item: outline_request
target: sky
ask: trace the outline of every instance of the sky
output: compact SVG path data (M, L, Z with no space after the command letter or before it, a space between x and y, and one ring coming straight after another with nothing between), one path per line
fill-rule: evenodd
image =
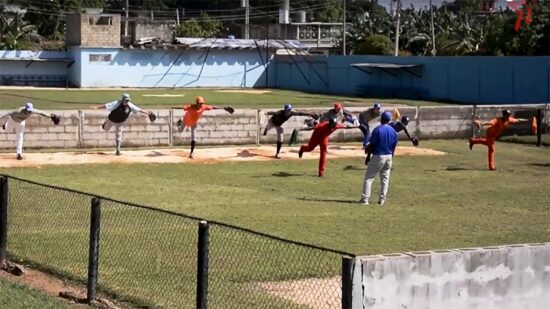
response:
M425 7L429 6L429 0L402 0L403 5L404 9L405 7L409 7L411 3L416 7ZM385 6L389 8L391 0L378 0L378 3ZM497 7L501 5L504 9L506 6L506 0L498 0L497 3ZM432 4L439 6L445 0L432 0ZM451 2L453 0L447 0L447 2Z

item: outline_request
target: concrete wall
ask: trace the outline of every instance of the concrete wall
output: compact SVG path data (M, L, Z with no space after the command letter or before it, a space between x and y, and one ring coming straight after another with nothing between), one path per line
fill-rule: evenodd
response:
M116 14L71 14L67 16L67 31L66 42L67 46L100 47L121 47L121 42L120 36L121 32L121 16Z
M357 95L371 97L399 97L435 100L450 100L458 102L486 104L539 103L550 102L550 56L538 57L399 57L377 56L333 56L327 57L277 56L275 64L277 77L273 86L277 88L326 93ZM367 69L372 75L350 66L355 63L380 63L419 64L424 67L410 69L416 76L402 70L389 70L390 74L378 69Z
M514 309L523 308L528 309L547 308L550 301L550 243L534 244L421 252L361 257L363 277L362 281L364 290L363 301L364 308L443 308L450 309L457 308Z
M71 52L74 58L80 59L80 80L73 80L74 84L80 87L264 87L266 83L266 57L265 52L261 54L256 50L242 50L238 51L224 50L168 50L142 50L114 49L73 48ZM90 54L110 57L111 61L90 61Z
M105 132L100 128L108 112L84 110L82 111L48 111L48 113L61 113L63 122L58 126L54 126L49 119L36 116L28 119L25 137L25 147L32 148L46 147L57 148L89 148L110 146L114 145L114 132ZM211 111L204 114L199 123L197 139L200 144L242 144L275 143L277 133L273 129L264 137L262 133L269 118L266 113L271 110L253 110L243 109L237 111L232 115L220 110ZM464 138L472 136L471 120L474 112L474 106L447 106L443 107L399 107L400 115L408 115L411 119L408 129L411 135L416 135L422 140L434 138ZM183 110L152 110L159 116L153 124L143 115L131 116L124 128L124 146L171 146L190 143L190 132L178 132L175 123L183 114ZM334 142L354 141L358 142L362 140L362 133L357 129L338 130L330 138ZM287 142L293 129L304 127L304 121L307 117L293 117L284 124L285 142ZM503 106L476 108L476 113L487 118L499 116ZM12 148L15 137L14 133L0 134L0 148ZM507 134L530 134L530 126L519 127L513 126ZM312 131L300 132L300 140L304 143L308 141ZM531 108L531 113L537 108L544 108L544 105L527 105L523 108ZM546 127L550 122L550 108L545 113ZM362 112L365 108L349 108L355 114ZM302 109L311 112L321 112L316 109ZM406 139L405 133L399 135L401 139ZM372 130L379 124L373 121ZM1 116L9 111L0 111Z
M71 58L69 53L65 52L39 51L24 51L2 50L0 53L0 75L68 75L69 70L68 66L69 62L57 61L52 61L55 59ZM32 58L39 61L31 62Z

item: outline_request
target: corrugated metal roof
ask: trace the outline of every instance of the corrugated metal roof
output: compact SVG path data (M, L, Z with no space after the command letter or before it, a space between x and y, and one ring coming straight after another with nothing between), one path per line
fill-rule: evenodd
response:
M307 50L309 47L297 40L264 40L242 39L216 38L208 38L204 39L198 38L175 38L175 42L180 45L186 46L187 48L200 49L244 49L268 48L270 49Z

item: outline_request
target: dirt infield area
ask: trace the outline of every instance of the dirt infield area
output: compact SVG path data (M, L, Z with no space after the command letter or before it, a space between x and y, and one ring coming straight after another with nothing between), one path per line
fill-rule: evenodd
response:
M121 156L116 156L113 151L93 151L42 153L24 153L24 160L18 161L12 153L6 153L0 154L0 167L26 167L54 165L96 164L117 163L125 164L134 163L214 163L226 161L261 161L276 160L273 156L275 152L275 146L261 146L221 147L201 148L195 149L194 159L188 158L189 152L188 148L169 149L123 150ZM328 158L349 157L364 157L363 150L358 146L341 146L335 145L328 148ZM414 147L398 146L395 154L399 156L412 155L423 155L427 156L442 155L446 153L431 149ZM285 147L279 156L283 159L298 159L299 147ZM318 159L319 153L318 147L314 152L304 154L302 159Z

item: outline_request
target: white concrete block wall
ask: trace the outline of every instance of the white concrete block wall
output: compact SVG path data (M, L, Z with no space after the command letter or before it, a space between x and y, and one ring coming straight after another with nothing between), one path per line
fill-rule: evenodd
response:
M236 110L234 114L230 114L223 110L215 110L204 112L202 118L199 120L196 133L197 143L202 144L256 144L258 135L257 114L256 110L243 109ZM182 145L191 143L191 132L187 129L182 132L178 132L176 124L178 119L181 119L183 115L183 110L179 109L173 111L173 124L172 122L173 145Z
M364 289L363 304L365 308L444 308L448 309L459 308L513 309L522 308L546 308L550 300L550 243L543 244L528 244L507 246L419 252L361 257Z
M59 125L54 125L50 118L34 115L27 119L25 123L24 148L74 148L78 147L80 119L78 111L69 111L49 110L45 113L51 114L54 113L61 116L61 121ZM15 132L7 132L0 130L0 148L5 149L15 149ZM0 110L0 115L4 115L12 110ZM8 118L5 117L0 120L0 125L3 125Z
M105 110L92 110L74 111L45 111L49 113L61 114L62 118L60 125L54 126L48 118L33 116L27 122L25 137L25 148L86 148L114 146L115 140L114 129L106 133L101 127L108 114ZM267 136L261 135L269 118L266 113L271 110L257 110L243 109L237 111L232 115L222 110L209 111L204 113L198 124L197 139L200 144L239 144L276 143L276 131L271 129ZM423 139L440 138L465 138L471 135L471 121L474 110L472 106L442 106L438 107L399 107L400 114L410 116L409 132ZM175 146L190 144L190 131L177 132L176 121L182 117L184 111L180 110L153 110L157 116L157 120L152 124L146 115L131 115L124 127L124 135L123 146ZM500 115L502 109L509 108L513 111L548 107L543 104L538 105L504 106L482 106L476 108L476 114L483 118L490 118ZM358 128L349 130L339 130L331 136L331 142L361 142L362 134ZM283 125L285 136L284 144L288 142L293 129L303 127L306 117L293 117ZM0 132L0 148L5 149L14 148L15 133ZM300 143L307 143L313 131L304 131L300 133ZM366 108L348 108L356 116ZM545 115L547 125L550 121L550 108ZM318 112L325 111L320 109L302 109L305 111ZM406 139L405 133L398 135L402 141ZM518 128L528 132L528 126ZM1 116L10 111L0 111ZM371 129L378 125L375 120Z

